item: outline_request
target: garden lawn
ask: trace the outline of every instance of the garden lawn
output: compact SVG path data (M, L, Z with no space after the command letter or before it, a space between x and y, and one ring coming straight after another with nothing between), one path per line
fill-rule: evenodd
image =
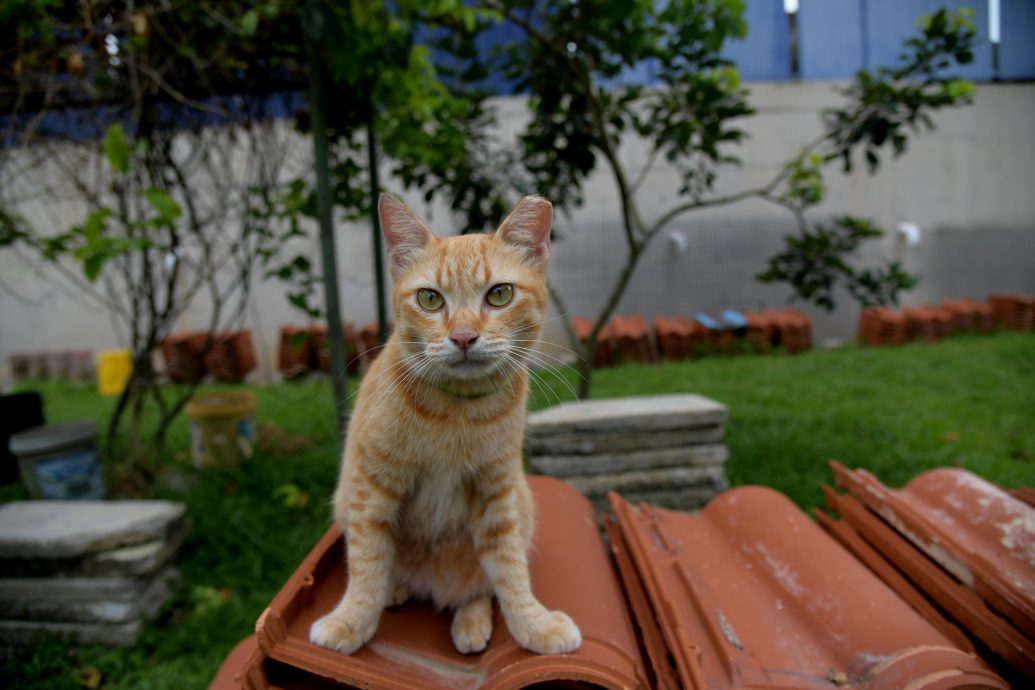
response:
M594 398L693 391L727 404L731 414L726 439L732 453L727 470L732 484L763 484L784 492L805 509L821 504L820 486L831 479L827 461L834 458L851 467L867 467L886 483L897 487L924 470L943 465L960 465L1004 486L1035 485L1035 334L1002 333L988 336L962 336L938 343L867 349L853 347L788 356L780 354L712 358L650 366L630 365L598 371L594 379ZM330 522L329 500L336 478L338 462L329 387L323 379L256 388L259 421L272 422L289 436L262 446L244 470L196 474L186 461L187 426L181 419L170 434L171 473L153 495L186 502L193 520L193 531L178 560L184 586L132 650L101 648L70 649L53 639L41 639L26 651L0 663L0 687L81 688L80 674L99 672L102 688L204 689L233 644L253 631L256 618ZM113 404L86 387L45 382L36 388L45 394L48 421L90 417L104 424ZM542 370L532 386L533 409L572 399L576 374L570 370L558 373ZM25 497L19 487L2 487L3 500Z

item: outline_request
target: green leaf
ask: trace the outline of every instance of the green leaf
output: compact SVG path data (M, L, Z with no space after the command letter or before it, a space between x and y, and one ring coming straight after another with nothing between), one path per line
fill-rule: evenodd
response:
M258 8L252 8L243 15L240 22L241 32L246 36L254 36L258 28L259 16Z
M180 206L169 194L162 190L157 188L150 188L144 191L145 196L158 213L160 221L171 224L176 221L181 215L182 211Z
M127 141L125 133L120 123L116 123L109 128L105 136L103 147L109 163L114 170L121 173L127 173L129 165L130 148Z
M90 282L95 282L99 275L103 266L110 257L109 253L103 252L98 252L85 257L83 261L84 273Z

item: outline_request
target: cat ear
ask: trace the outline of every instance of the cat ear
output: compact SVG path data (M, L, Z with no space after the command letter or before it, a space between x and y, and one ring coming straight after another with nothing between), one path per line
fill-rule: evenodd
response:
M525 196L510 213L497 230L496 236L505 243L526 249L528 254L528 261L537 266L545 266L550 252L550 233L552 225L552 204L540 195Z
M414 212L410 209L397 197L388 193L381 193L378 206L381 228L386 240L390 270L394 276L408 266L416 255L434 238L433 234Z

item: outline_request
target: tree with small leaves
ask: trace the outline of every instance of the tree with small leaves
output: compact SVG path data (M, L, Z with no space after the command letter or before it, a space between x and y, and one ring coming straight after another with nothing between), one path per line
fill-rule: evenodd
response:
M564 211L582 205L581 190L588 176L602 165L614 180L625 242L624 262L600 305L590 334L580 349L580 397L588 396L597 337L610 319L648 245L674 220L692 212L759 198L789 210L801 230L772 261L759 280L790 283L797 297L833 309L835 286L842 283L861 304L890 303L916 280L895 263L872 269L857 269L850 258L862 242L881 236L881 231L865 220L841 218L830 225L810 225L805 212L824 199L823 169L837 160L849 171L860 151L870 173L877 172L883 154L904 154L910 136L934 127L931 113L971 102L973 85L945 73L954 66L972 62L975 28L968 11L939 11L921 20L919 35L906 40L900 66L860 72L842 92L845 104L825 112L822 132L798 151L767 184L726 195L714 191L723 168L740 163L735 151L746 135L737 123L753 113L734 63L721 54L725 41L746 36L743 0L618 0L581 0L560 4L510 0L490 0L481 4L523 31L527 40L514 44L502 60L503 69L529 96L530 120L520 139L525 188L547 195ZM661 156L680 176L679 200L668 209L644 209L637 194ZM618 154L621 143L632 136L646 142L648 155L638 171ZM623 72L647 64L657 74L657 86L623 85Z

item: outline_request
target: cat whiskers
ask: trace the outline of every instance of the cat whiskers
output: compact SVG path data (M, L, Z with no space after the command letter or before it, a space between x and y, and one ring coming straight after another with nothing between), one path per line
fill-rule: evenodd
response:
M511 349L528 362L535 364L542 368L547 370L558 380L564 385L571 394L573 399L578 399L578 395L572 386L568 381L565 373L545 360L544 357L549 357L559 362L569 370L573 369L566 363L554 356L536 349L524 347L512 344ZM526 365L530 374L539 378L539 374ZM555 394L558 399L560 403L559 397Z

